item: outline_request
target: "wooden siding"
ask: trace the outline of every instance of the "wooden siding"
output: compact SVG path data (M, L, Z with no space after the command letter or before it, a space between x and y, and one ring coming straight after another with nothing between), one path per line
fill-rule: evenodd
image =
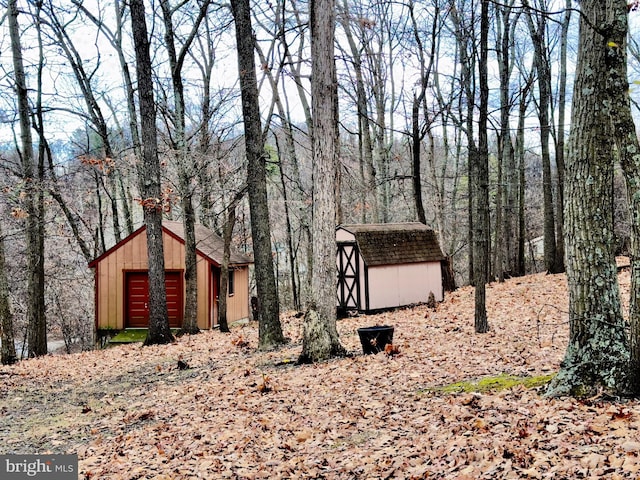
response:
M235 272L235 293L231 296L228 297L227 315L229 323L242 319L249 318L249 268L239 268L234 270Z
M443 301L443 292L440 262L430 262L430 263L381 266L368 269L369 304L368 309L373 310L428 302L429 293L433 292L436 301Z
M120 244L112 252L97 259L93 265L95 269L96 293L96 321L98 329L114 329L119 330L125 328L125 271L146 271L148 267L146 245L146 231L141 229ZM198 296L198 326L202 329L212 328L213 296L211 292L213 285L211 277L211 263L199 254L197 260L197 272L199 289ZM236 292L229 300L229 322L249 317L248 266L236 269ZM173 236L163 232L163 237L166 269L184 271L184 244Z

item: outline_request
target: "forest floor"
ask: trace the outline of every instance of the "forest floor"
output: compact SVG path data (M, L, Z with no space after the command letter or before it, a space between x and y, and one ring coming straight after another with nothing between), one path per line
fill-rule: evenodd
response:
M312 479L357 479L640 478L640 403L636 401L606 402L600 397L581 402L570 398L545 399L542 389L519 385L503 390L476 392L433 392L430 388L504 374L530 378L556 373L566 346L568 301L565 276L539 274L490 285L487 292L490 333L478 335L473 330L473 290L465 287L449 295L435 311L423 306L338 321L341 342L354 355L315 365L294 365L301 350L301 319L283 314L283 327L291 343L274 352L257 352L257 325L238 326L229 334L212 331L181 339L169 346L124 345L104 350L26 360L12 367L0 367L0 454L78 453L81 478L88 479ZM363 355L356 329L362 326L393 325L397 355ZM620 273L621 290L628 291L629 273ZM190 366L179 370L178 360Z

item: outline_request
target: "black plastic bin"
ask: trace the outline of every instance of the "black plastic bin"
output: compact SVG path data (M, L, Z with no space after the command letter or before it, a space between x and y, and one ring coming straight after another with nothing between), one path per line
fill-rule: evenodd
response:
M358 328L357 330L363 350L363 354L375 354L384 351L386 345L393 343L394 326L374 326L370 327Z

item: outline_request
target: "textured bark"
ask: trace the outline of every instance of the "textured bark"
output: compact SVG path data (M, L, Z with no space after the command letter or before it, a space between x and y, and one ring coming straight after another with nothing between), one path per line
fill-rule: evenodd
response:
M4 240L1 228L0 230L0 338L1 342L0 361L3 365L10 365L17 361L14 338L13 327L13 318L11 310L9 292L9 286L6 271Z
M140 172L140 190L143 204L147 243L149 286L149 329L144 345L162 344L172 342L173 338L169 325L166 300L164 258L162 231L162 214L160 169L157 148L156 113L155 108L150 55L143 0L130 0L130 6L132 27L136 57L138 89L142 139L142 153L143 161Z
M305 317L303 332L303 349L298 361L302 363L322 361L334 356L344 355L346 352L340 343L336 325L336 280L337 276L336 257L337 246L335 241L337 156L338 140L338 111L336 69L334 57L335 21L335 0L312 0L310 21L311 27L312 84L311 88L313 120L313 207L313 250L312 303Z
M628 201L630 208L631 240L630 256L631 266L631 287L629 307L629 340L630 350L629 391L636 396L640 395L640 146L630 106L627 69L626 42L628 27L627 5L625 0L612 0L610 4L609 21L611 25L605 38L606 48L606 62L609 68L607 79L607 91L610 95L609 114L613 126L617 147L626 182Z
M488 37L489 24L488 19L488 0L482 0L481 9L480 51L479 72L480 104L479 108L478 137L478 150L470 160L474 162L474 175L470 180L473 184L473 241L474 257L473 268L475 288L475 305L474 324L476 333L486 333L489 329L486 307L486 284L489 272L489 202L488 191L489 187L487 127L488 115Z
M271 349L285 343L279 317L279 303L275 279L272 253L266 178L266 154L264 150L264 140L261 128L259 100L254 56L255 50L255 39L253 35L249 0L233 0L231 4L236 27L236 35L242 104L245 134L245 144L248 163L247 178L255 268L257 294L260 305L259 332L259 349Z
M18 102L18 113L20 125L20 138L22 151L20 151L22 176L25 182L25 209L28 215L25 221L26 225L26 252L28 276L27 285L27 312L28 332L27 337L29 358L47 354L47 336L46 321L44 311L44 291L43 276L44 254L44 240L40 233L42 228L39 205L39 194L36 188L36 174L34 166L34 158L33 143L31 131L31 111L29 105L28 93L24 68L18 20L18 8L16 0L11 0L8 5L8 15L9 31L13 61L15 86Z
M606 32L610 31L614 3L622 4L619 0L587 0L581 2L582 14L580 20L578 59L572 106L572 117L566 167L565 204L565 233L569 290L569 307L570 337L566 353L559 373L551 383L548 391L548 395L590 395L602 389L618 394L627 390L627 370L629 359L629 348L625 332L625 323L622 316L613 246L613 216L611 210L611 194L615 155L614 131L611 127L610 117L621 113L613 110L606 80L610 69L608 53L612 47L607 44L612 40Z

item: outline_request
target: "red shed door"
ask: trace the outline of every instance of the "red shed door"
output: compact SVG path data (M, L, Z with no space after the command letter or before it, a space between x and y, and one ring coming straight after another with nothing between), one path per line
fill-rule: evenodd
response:
M126 305L126 326L130 328L147 328L149 321L149 311L148 307L149 295L149 282L147 272L128 272L125 277ZM182 326L183 314L183 288L181 272L165 272L165 280L169 323L171 328L179 328Z

